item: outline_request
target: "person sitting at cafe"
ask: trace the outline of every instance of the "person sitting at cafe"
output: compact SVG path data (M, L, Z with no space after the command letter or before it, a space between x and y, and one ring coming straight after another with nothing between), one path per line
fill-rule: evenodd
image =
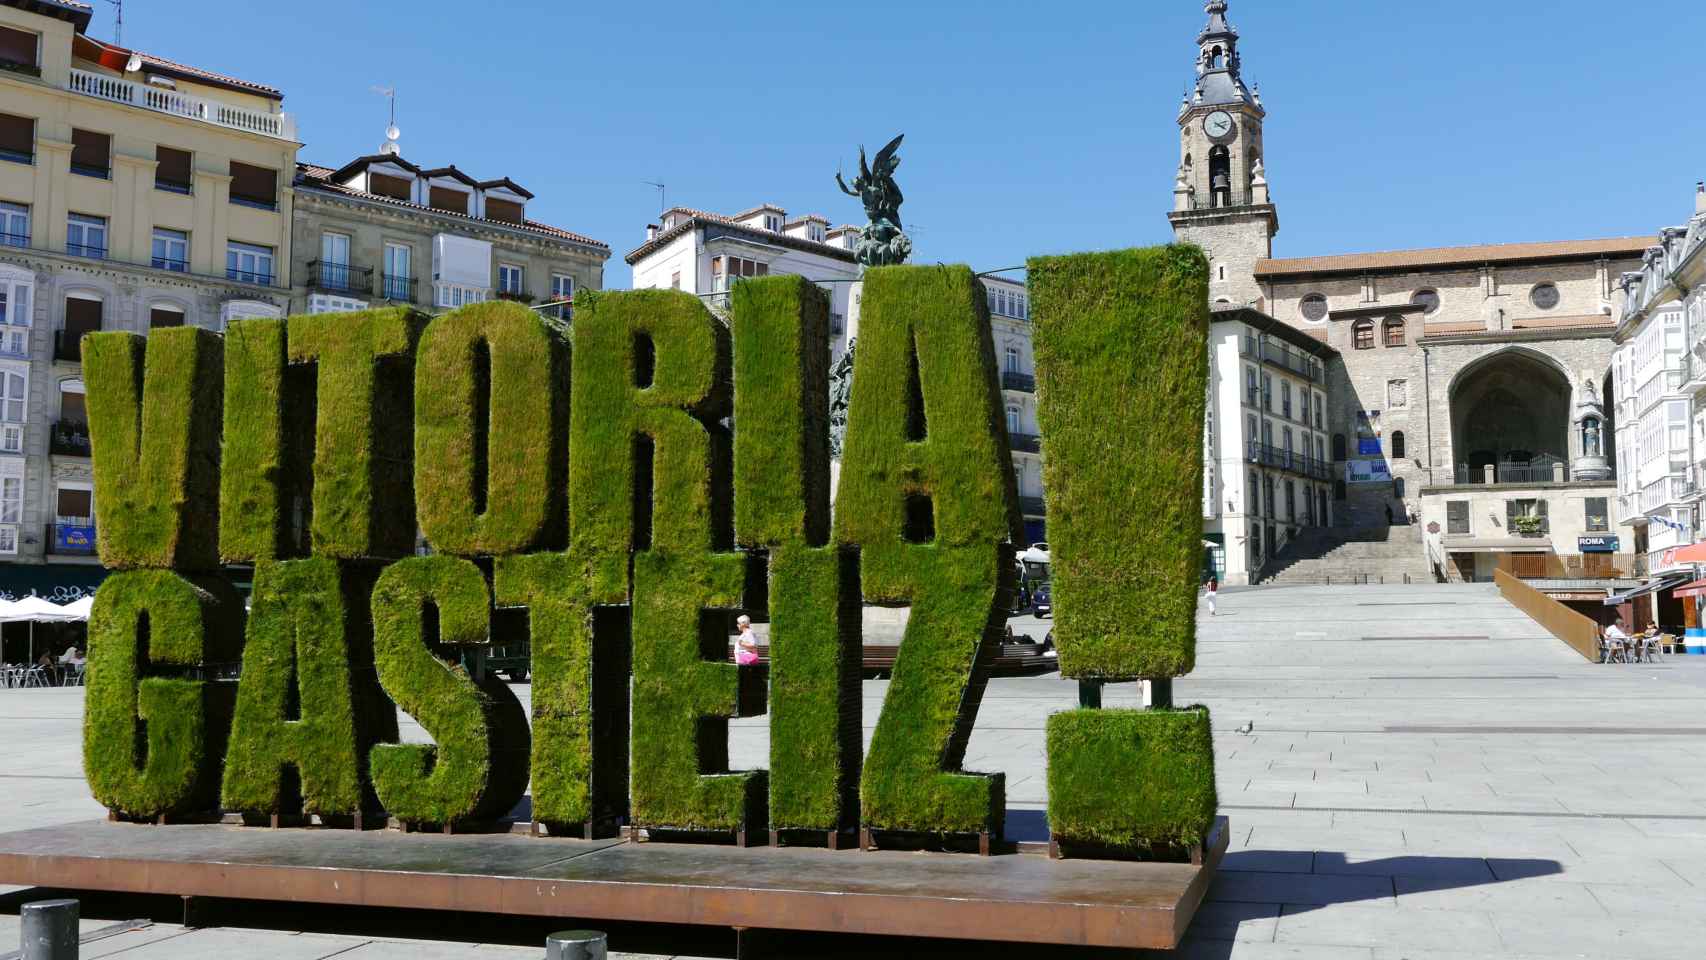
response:
M1630 636L1623 630L1623 621L1619 618L1604 629L1604 639L1607 650L1603 656L1601 662L1607 662L1619 655L1621 647L1625 646Z

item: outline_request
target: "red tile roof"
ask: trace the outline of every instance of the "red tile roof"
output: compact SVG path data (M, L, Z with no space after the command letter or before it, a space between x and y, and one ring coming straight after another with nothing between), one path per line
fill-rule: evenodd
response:
M1298 277L1312 274L1379 271L1400 271L1436 267L1459 267L1495 263L1606 257L1617 259L1637 258L1656 241L1652 236L1591 240L1498 244L1392 251L1302 258L1258 260L1253 271L1258 278Z
M77 53L112 69L122 71L132 53L139 58L145 72L151 72L259 96L282 102L283 93L275 87L251 82L180 63L163 57L110 44L85 35L79 35L75 42L90 45L95 49L91 56L86 49Z
M594 247L608 254L610 248L607 244L567 230L530 220L519 224L458 214L348 187L333 182L330 178L337 171L325 166L299 162L297 166L299 184L315 189L414 210L512 229L521 229Z

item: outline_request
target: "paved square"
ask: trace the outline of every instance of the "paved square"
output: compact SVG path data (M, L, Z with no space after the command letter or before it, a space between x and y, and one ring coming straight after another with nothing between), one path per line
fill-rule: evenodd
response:
M1292 587L1223 592L1218 617L1202 619L1198 671L1176 684L1176 700L1214 708L1221 809L1234 823L1233 849L1179 956L1191 960L1433 960L1699 957L1706 905L1706 697L1706 658L1673 657L1654 665L1588 665L1483 585L1376 587ZM82 780L79 753L81 690L0 691L0 710L10 733L0 751L0 830L74 821L102 816ZM134 960L234 955L257 958L416 957L426 960L540 956L540 947L415 942L305 933L159 926L92 944L83 956L121 956ZM1076 686L1052 675L991 683L968 754L967 768L1008 772L1011 834L1034 837L1044 832L1043 724L1048 712L1076 705ZM768 743L762 718L731 725L734 764L763 765ZM887 685L865 682L867 736ZM16 917L0 917L0 952L16 938ZM1109 690L1108 704L1132 703L1132 690Z

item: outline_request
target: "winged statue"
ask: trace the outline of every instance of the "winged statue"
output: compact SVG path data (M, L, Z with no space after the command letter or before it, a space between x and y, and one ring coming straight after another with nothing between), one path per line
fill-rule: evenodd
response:
M865 148L860 146L860 170L850 188L839 171L835 176L842 192L861 200L869 222L862 232L856 251L859 262L867 266L880 266L904 263L912 249L911 239L904 233L899 209L905 199L894 176L900 162L898 150L904 138L903 133L892 140L877 153L874 162L868 162Z

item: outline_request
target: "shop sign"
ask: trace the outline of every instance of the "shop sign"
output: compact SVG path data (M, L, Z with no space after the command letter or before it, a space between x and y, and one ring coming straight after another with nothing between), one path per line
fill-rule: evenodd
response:
M1619 537L1614 535L1589 535L1578 537L1578 551L1584 553L1617 553L1619 548Z
M1358 454L1364 456L1380 456L1382 452L1379 438L1358 438Z
M1353 484L1388 483L1392 480L1389 466L1385 460L1353 460L1346 463L1346 483Z

